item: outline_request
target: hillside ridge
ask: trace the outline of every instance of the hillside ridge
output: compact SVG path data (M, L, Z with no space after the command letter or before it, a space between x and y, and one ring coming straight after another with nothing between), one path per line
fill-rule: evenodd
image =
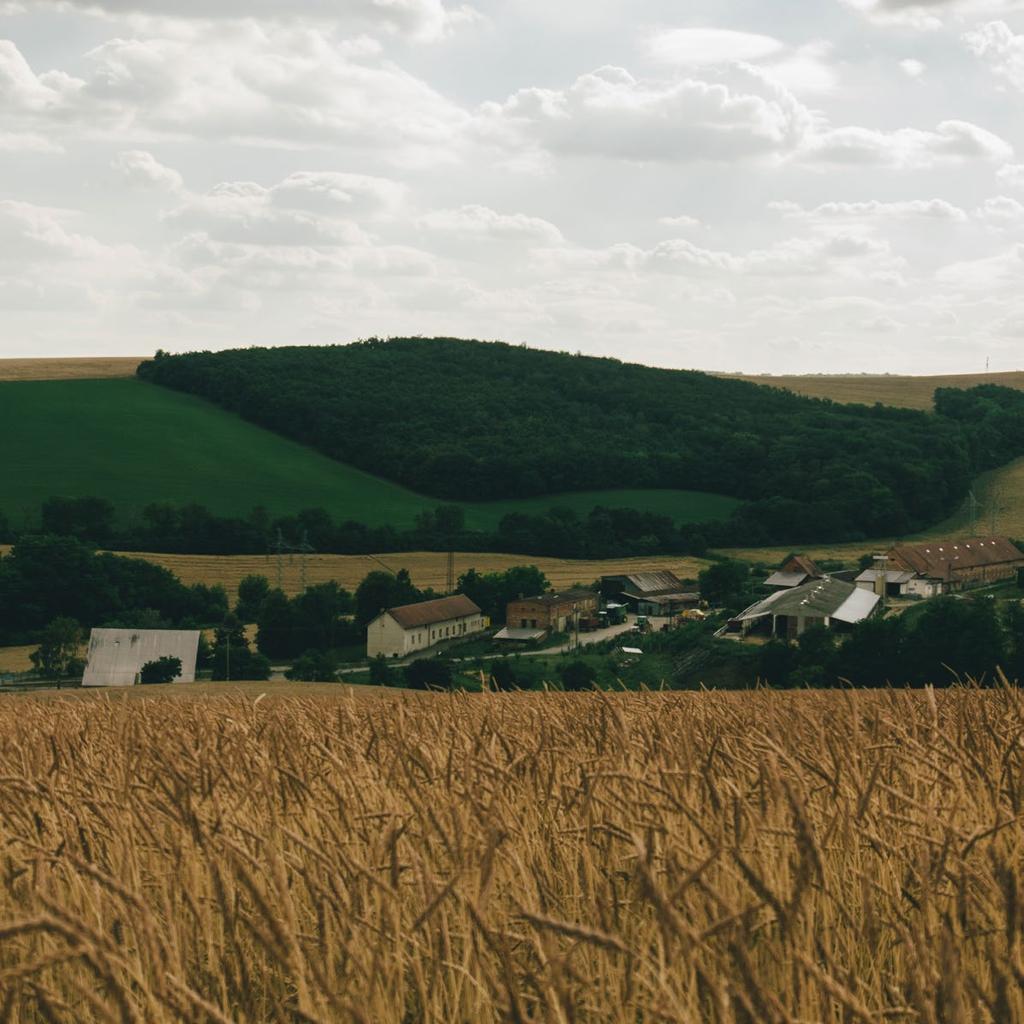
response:
M673 488L729 495L749 504L743 531L778 537L818 533L836 538L918 530L950 514L965 493L973 474L993 464L977 465L962 422L907 409L842 405L697 371L654 368L616 360L454 338L405 338L316 347L255 348L157 357L138 368L141 379L195 395L334 458L441 500L492 499L620 487ZM920 486L906 487L908 473Z

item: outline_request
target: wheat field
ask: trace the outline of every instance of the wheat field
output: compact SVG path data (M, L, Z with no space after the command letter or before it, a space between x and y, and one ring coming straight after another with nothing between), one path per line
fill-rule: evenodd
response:
M267 1022L647 1024L804 1024L812 1022L955 1024L1024 1021L1024 833L1024 700L1008 687L992 691L810 693L391 695L387 698L0 699L0 1019L11 1022Z

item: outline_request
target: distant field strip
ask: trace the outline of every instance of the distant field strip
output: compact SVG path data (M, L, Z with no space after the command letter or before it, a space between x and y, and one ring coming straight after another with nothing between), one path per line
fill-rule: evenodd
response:
M51 496L104 496L125 516L137 515L148 503L200 504L221 515L246 516L257 505L278 515L315 507L326 508L338 521L350 519L376 526L412 527L417 514L445 503L335 461L196 398L133 380L0 382L0 511L17 523ZM550 495L519 500L463 504L469 528L493 530L508 512L541 513L554 506L569 507L584 515L596 505L631 507L666 515L682 523L727 517L739 503L730 497L689 491L625 489Z
M827 398L837 402L873 405L877 402L886 405L927 410L932 409L934 391L938 388L971 388L985 383L1024 390L1024 370L998 373L919 376L858 375L796 375L782 376L760 375L730 375L762 385L786 389L798 394L816 398Z
M538 566L555 588L563 588L576 583L590 583L601 575L665 569L673 571L682 578L694 578L708 563L700 559L671 556L609 560L580 561L507 554L458 552L455 557L456 577L472 567L481 572L503 571L513 566L529 564ZM402 552L376 555L310 555L306 562L306 580L309 585L334 580L351 591L370 571L407 569L417 587L443 590L445 586L447 555L439 552ZM137 555L169 569L186 583L222 584L233 595L241 578L251 574L265 575L276 587L278 562L276 556L224 556L146 554ZM284 557L281 566L281 584L286 593L293 595L301 591L302 566L299 557Z
M78 357L74 358L54 358L0 359L0 381L44 381L82 379L123 378L133 377L138 366L144 357Z

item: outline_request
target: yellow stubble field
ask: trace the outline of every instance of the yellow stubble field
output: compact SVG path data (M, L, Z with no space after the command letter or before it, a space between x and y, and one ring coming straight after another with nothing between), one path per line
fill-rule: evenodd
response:
M881 375L729 375L758 384L785 389L808 397L823 398L842 403L858 403L872 405L878 402L886 405L927 410L932 409L934 391L938 388L971 388L985 383L1024 390L1024 370L994 373L916 376Z
M70 357L66 358L16 358L0 359L0 381L33 381L113 378L133 377L143 357Z
M554 588L565 588L576 583L589 584L601 575L667 569L684 579L695 579L699 571L709 563L701 559L671 556L607 560L574 560L494 553L456 552L455 559L455 577L474 567L480 573L503 571L514 566L535 565L545 574ZM444 590L447 572L447 554L420 551L366 555L308 555L305 561L305 577L308 585L334 580L352 591L369 572L382 570L394 573L404 568L408 570L414 584L423 589ZM279 563L275 555L224 556L156 554L147 553L135 555L168 568L185 583L222 584L232 595L243 577L252 574L264 575L277 587ZM300 592L303 572L302 558L285 556L280 563L280 582L283 590L291 596Z

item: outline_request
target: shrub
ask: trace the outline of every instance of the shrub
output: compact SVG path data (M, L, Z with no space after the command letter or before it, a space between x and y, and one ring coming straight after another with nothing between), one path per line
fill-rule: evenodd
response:
M154 684L168 684L181 675L182 665L180 658L168 656L162 656L156 660L148 662L141 667L140 682L145 685Z

